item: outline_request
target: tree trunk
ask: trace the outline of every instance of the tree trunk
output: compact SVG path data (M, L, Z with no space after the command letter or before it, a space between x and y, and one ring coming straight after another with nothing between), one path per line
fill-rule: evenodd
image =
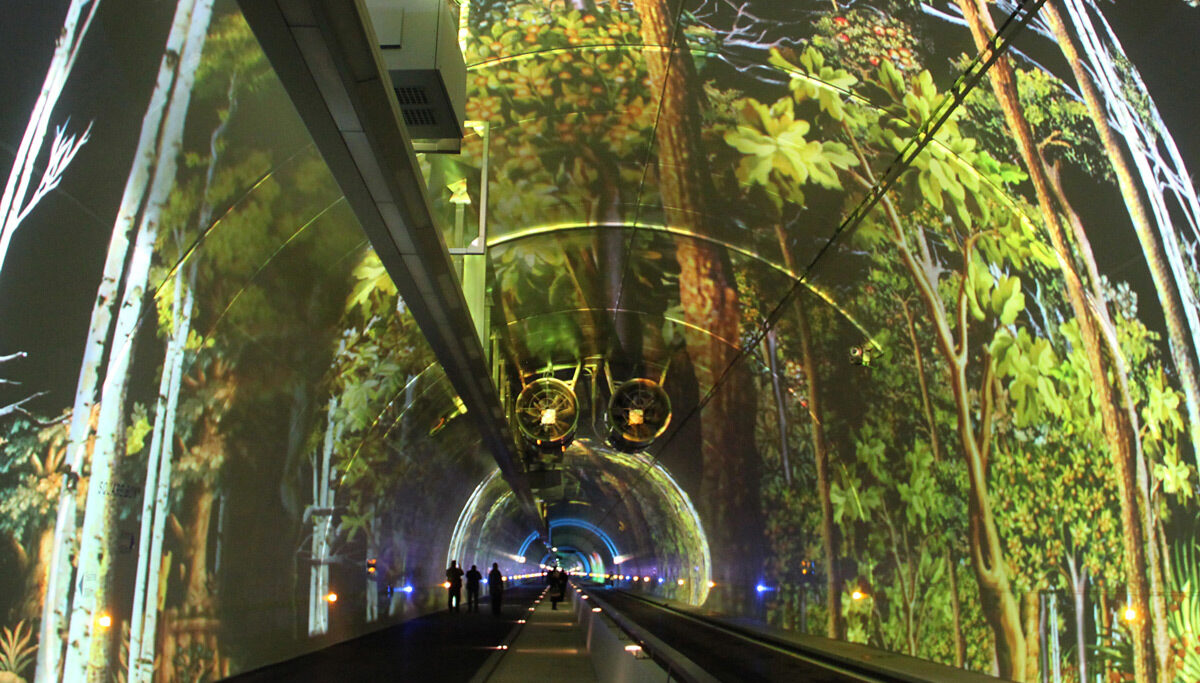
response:
M312 512L313 530L311 553L310 598L308 636L321 635L328 631L328 603L325 599L329 586L329 567L328 562L331 552L334 493L331 483L333 472L332 464L338 428L333 418L338 405L336 397L331 397L328 404L326 429L321 451L314 457L313 476L313 508Z
M784 394L778 366L778 350L777 337L773 329L768 331L764 338L764 352L771 377L772 388L776 406L781 464L785 485L790 488L791 484L791 475L788 448L788 424Z
M153 673L154 648L158 595L158 575L161 567L162 531L166 518L174 437L175 417L183 371L186 342L190 333L198 262L193 258L186 267L182 260L186 252L185 235L181 232L177 238L181 259L176 268L172 305L172 333L164 359L154 429L148 458L141 527L140 553L135 586L134 608L132 613L128 665L128 683L149 683ZM196 224L196 235L203 235L210 226L215 208L209 196L223 147L222 140L237 107L238 78L235 71L230 78L225 115L210 137L209 158ZM185 271L188 282L184 286Z
M112 639L119 634L119 629L94 630L94 621L111 602L112 547L110 520L116 509L115 499L108 492L123 442L126 391L135 338L141 322L143 305L148 296L149 271L161 215L172 187L196 68L200 61L212 7L212 0L199 0L188 14L187 33L182 54L177 60L169 54L163 65L179 63L160 136L151 159L155 167L127 270L121 303L114 330L101 398L95 450L92 457L89 489L80 542L77 589L73 595L64 677L107 675ZM141 163L137 163L129 182L140 180ZM87 590L85 584L95 581L95 591ZM119 215L115 232L125 225ZM150 120L159 117L148 113Z
M1066 559L1073 600L1073 606L1075 615L1076 649L1078 672L1078 680L1083 681L1088 681L1087 648L1085 633L1086 625L1086 595L1088 575L1087 566L1077 561L1074 556L1068 555Z
M1115 62L1128 62L1119 44L1097 7L1096 14L1107 30L1109 47L1104 44L1079 0L1065 0L1064 4L1081 41L1095 84L1100 90L1107 108L1113 115L1129 150L1155 221L1165 260L1175 284L1189 332L1182 337L1182 349L1171 348L1172 357L1182 354L1194 363L1194 339L1200 336L1200 312L1189 275L1195 269L1194 256L1191 269L1180 251L1179 239L1165 194L1168 189L1176 201L1179 212L1190 226L1195 238L1200 236L1200 200L1177 148L1136 70L1131 68L1125 80L1116 73ZM1189 424L1194 455L1200 465L1200 406L1191 402L1198 399L1184 384L1185 396L1188 402ZM1164 147L1170 160L1164 159L1159 150ZM1131 97L1138 99L1136 108L1130 101Z
M1013 71L1007 59L1003 57L996 61L988 73L1008 126L1018 146L1034 187L1041 213L1063 273L1069 301L1077 321L1097 395L1103 429L1117 477L1122 514L1125 558L1131 601L1139 616L1131 625L1136 675L1140 680L1153 681L1158 679L1158 658L1152 636L1150 600L1146 577L1147 568L1142 520L1146 512L1146 502L1137 485L1136 464L1132 453L1134 434L1130 432L1127 414L1118 409L1103 357L1104 350L1085 296L1084 289L1054 203L1045 163L1033 141L1031 129L1021 110ZM978 0L957 0L979 50L987 49L988 40L995 32L986 5L980 5Z
M952 613L953 620L952 625L954 637L955 658L954 662L957 667L961 668L965 666L966 653L961 614L961 608L957 577L957 567L952 553L948 547L945 552L945 557L950 585Z
M184 271L182 266L176 274L173 307L174 329L165 358L155 423L149 455L141 524L141 536L138 572L135 583L135 598L131 621L128 682L133 683L148 683L153 674L154 648L159 600L159 577L161 570L163 535L168 509L176 412L182 380L186 341L189 335L196 277L196 264L194 260L188 269L188 286L183 286Z
M42 148L52 114L76 60L81 45L100 4L100 0L72 0L57 40L55 50L43 84L18 147L12 168L0 199L0 273L13 235L23 220L46 193L57 186L63 172L88 137L86 130L79 138L73 135L65 137L65 124L57 131L42 179L31 198L27 194Z
M73 483L82 473L89 447L92 416L101 379L100 365L107 349L114 309L136 219L143 206L156 156L155 152L166 107L177 73L178 57L185 40L193 2L183 0L178 5L159 70L157 79L143 123L132 168L122 197L91 316L73 407L68 440L67 466L74 477L65 477L60 493L56 517L54 547L40 632L36 681L59 680L71 587L71 575L78 547L76 532L77 503Z
M806 383L806 394L811 425L810 432L816 470L818 495L821 508L821 533L827 609L826 636L833 639L845 639L845 622L842 614L841 593L841 581L838 570L838 547L837 528L834 522L830 491L829 462L829 452L823 422L821 385L812 348L812 333L806 310L799 296L795 296L794 305L801 347L801 361ZM799 277L792 252L788 247L782 224L776 222L775 229L785 266L792 277Z
M689 355L706 376L699 379L711 388L702 427L704 438L701 496L714 557L730 558L718 566L718 582L742 588L730 606L735 609L751 605L761 563L761 523L759 465L753 446L737 429L732 415L754 413L754 386L744 364L735 364L741 339L739 298L726 252L700 239L680 238L676 244L676 258L680 266L680 299L687 322L695 329L709 331L707 336L688 333ZM660 193L669 225L702 234L713 228L705 223L707 199L714 195L704 159L701 131L700 87L690 53L675 26L676 15L666 0L635 0L649 74L655 89L662 93L659 122L656 129L659 157L657 166Z
M1101 142L1110 161L1135 232L1143 251L1164 314L1171 353L1188 408L1189 430L1194 451L1200 452L1200 379L1197 375L1191 338L1184 315L1182 291L1189 286L1186 280L1174 280L1164 249L1155 232L1123 151L1110 124L1093 80L1082 63L1073 39L1054 5L1048 2L1042 10L1061 50L1072 71Z
M1040 636L1043 632L1044 616L1041 603L1041 596L1036 589L1032 588L1022 596L1022 604L1024 615L1024 622L1026 651L1025 658L1026 668L1023 676L1018 679L1031 683L1041 680L1039 673L1043 652L1042 648L1043 644Z

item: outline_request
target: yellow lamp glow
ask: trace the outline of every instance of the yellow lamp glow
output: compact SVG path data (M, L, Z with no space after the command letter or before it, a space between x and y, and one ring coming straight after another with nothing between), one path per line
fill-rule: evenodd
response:
M112 623L112 617L107 614L101 614L97 620L97 625L103 629L107 629L111 627Z
M863 592L857 590L853 591L851 596L853 600L861 600L865 595Z
M325 600L330 603L335 603L338 599L338 595L332 591L325 595Z
M1123 613L1124 619L1128 622L1132 622L1136 620L1137 616L1137 611L1133 607L1129 606L1130 607L1126 607Z

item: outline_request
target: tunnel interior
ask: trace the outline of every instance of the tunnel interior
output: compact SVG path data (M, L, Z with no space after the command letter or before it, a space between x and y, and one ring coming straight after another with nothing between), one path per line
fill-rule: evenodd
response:
M206 681L247 671L443 607L443 569L452 561L535 582L548 567L719 613L1024 681L1054 670L1126 673L1145 681L1200 677L1198 519L1200 205L1186 163L1197 164L1194 124L1178 125L1154 61L1139 61L1135 11L1084 0L1052 0L990 61L1017 3L976 1L472 0L454 5L467 72L467 121L459 154L418 154L425 197L463 288L480 303L471 311L536 514L521 503L377 252L236 2L62 2L0 29L0 44L38 56L13 70L0 159L34 170L8 181L0 250L0 569L0 659L16 676L133 671L138 657ZM59 34L82 36L55 108L36 98ZM1200 12L1181 3L1146 11L1181 41ZM27 125L44 109L44 149L25 145Z

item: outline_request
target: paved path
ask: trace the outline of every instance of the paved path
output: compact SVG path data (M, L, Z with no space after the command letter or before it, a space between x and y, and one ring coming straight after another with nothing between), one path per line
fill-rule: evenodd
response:
M488 675L482 673L473 680L491 683L527 683L531 681L548 681L563 680L575 683L591 683L597 680L586 642L587 634L576 620L573 601L578 599L578 594L569 589L570 598L553 609L548 596L543 597L527 612L528 618L509 647L500 653L499 661Z

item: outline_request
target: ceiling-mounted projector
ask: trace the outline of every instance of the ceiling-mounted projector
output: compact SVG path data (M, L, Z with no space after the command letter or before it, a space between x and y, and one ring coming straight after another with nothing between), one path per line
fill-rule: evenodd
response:
M519 430L524 437L540 450L560 450L570 443L574 435L578 419L578 401L572 389L566 382L550 377L542 377L527 384L517 397L515 410Z
M665 431L670 421L672 413L670 402L666 393L658 383L644 378L634 378L619 385L613 392L609 402L608 413L610 431L608 438L608 443L619 450L630 451L644 450Z
M458 153L461 148L466 97L466 68L458 41L458 7L446 0L367 0L366 5L409 135L417 152Z

